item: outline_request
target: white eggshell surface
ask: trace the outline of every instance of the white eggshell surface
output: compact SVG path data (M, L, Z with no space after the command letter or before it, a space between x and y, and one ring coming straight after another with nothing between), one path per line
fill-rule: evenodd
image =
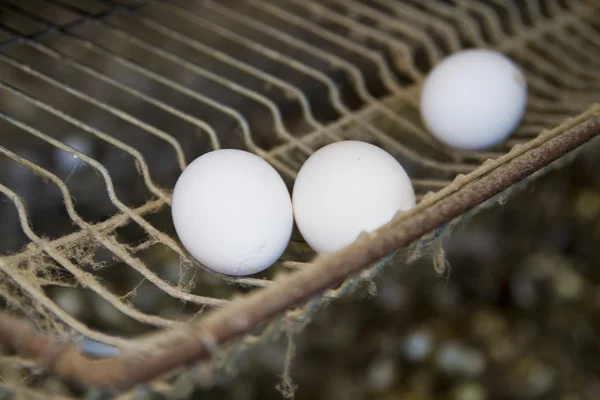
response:
M421 89L420 108L422 120L432 135L447 145L464 150L481 150L494 146L508 138L519 124L525 112L527 101L527 87L525 78L518 66L509 58L500 52L484 49L470 49L457 52L447 57L432 69L426 78Z
M239 150L225 149L206 153L189 164L178 179L173 193L172 214L176 231L182 243L192 256L208 268L220 273L239 276L257 273L271 266L283 253L289 242L293 227L293 211L289 192L279 173L268 163L254 154Z
M294 185L292 198L296 223L305 241L318 253L328 253L336 251L350 244L358 238L361 233L375 230L388 222L400 211L406 211L416 204L415 194L410 180L404 169L395 158L379 147L361 141L344 141L328 145L315 152L304 164L298 174Z

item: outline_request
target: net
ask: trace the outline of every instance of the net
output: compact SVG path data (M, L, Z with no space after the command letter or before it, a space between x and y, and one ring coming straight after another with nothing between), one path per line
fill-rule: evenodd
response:
M0 75L0 189L5 200L0 206L3 221L0 245L1 296L10 312L25 315L46 336L87 349L92 340L119 354L151 353L189 339L200 353L212 355L212 362L158 380L152 373L153 385L198 379L200 369L228 370L239 351L306 324L314 311L374 278L388 262L409 262L423 255L433 256L435 266L441 273L445 264L441 242L456 224L467 221L485 199L492 205L523 185L512 185L558 159L592 137L597 126L600 85L600 5L593 1L409 1L231 1L57 1L4 1L0 13L2 49ZM234 278L213 274L192 260L176 239L170 216L170 192L180 171L198 155L217 148L239 148L254 152L277 168L290 188L299 168L314 151L331 142L355 138L379 145L395 156L410 173L420 206L380 234L386 241L369 236L337 259L317 259L297 234L276 266L254 277ZM516 133L506 142L487 152L459 152L440 145L424 129L417 113L419 86L427 71L448 53L473 46L498 48L514 59L526 73L530 94L526 117ZM235 299L262 288L270 296L261 311L247 318ZM0 364L32 368L31 362L7 352ZM207 337L181 323L186 320L214 328ZM327 272L313 286L299 283L315 278L320 269ZM413 229L422 215L430 215L420 231ZM443 215L441 204L463 205ZM214 333L232 315L231 329ZM464 188L472 201L455 200ZM153 336L163 328L170 336Z

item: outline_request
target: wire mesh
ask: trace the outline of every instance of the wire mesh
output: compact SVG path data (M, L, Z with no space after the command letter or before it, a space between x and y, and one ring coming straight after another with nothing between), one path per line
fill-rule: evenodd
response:
M74 340L89 339L124 350L134 345L136 336L200 317L203 311L227 304L235 296L272 284L278 272L305 268L314 255L297 234L276 266L254 277L232 278L210 272L189 257L176 238L170 217L171 188L187 163L208 150L234 147L254 152L277 168L290 188L302 163L318 148L338 140L355 139L377 144L395 156L409 172L419 200L432 196L462 176L476 171L486 160L495 159L582 112L600 97L600 6L598 2L545 0L476 2L464 0L421 2L388 0L266 1L136 1L8 0L0 7L0 181L2 225L0 229L0 291L6 306L35 320L39 328L52 336ZM522 66L530 89L527 114L512 138L487 152L463 152L447 148L433 139L422 126L418 113L419 85L429 69L451 52L474 46L498 48ZM312 301L304 311L342 295L377 272L383 264ZM243 342L244 347L266 337L260 329ZM16 361L13 356L0 356L0 364ZM422 241L424 247L439 237L440 232ZM277 333L281 326L275 323L267 331Z

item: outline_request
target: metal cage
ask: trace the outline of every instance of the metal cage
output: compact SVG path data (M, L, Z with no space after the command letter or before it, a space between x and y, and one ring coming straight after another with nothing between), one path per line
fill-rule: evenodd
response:
M494 202L598 134L600 86L600 2L559 0L493 1L302 0L266 1L6 0L0 6L0 216L0 298L12 314L25 316L36 325L36 332L7 315L0 329L0 339L15 351L0 357L0 364L37 366L92 387L124 389L146 381L172 378L171 370L212 355L219 368L235 353L281 331L289 323L304 324L315 310L374 276L389 260L415 258L482 206ZM209 150L234 147L254 152L277 168L290 187L300 166L318 147L347 138L378 144L397 158L410 174L419 202L417 208L334 255L316 258L297 233L277 265L254 277L234 278L212 274L193 260L178 242L170 218L170 191L186 163ZM418 111L419 87L426 73L446 55L467 47L493 47L512 57L525 71L530 93L527 114L512 138L486 152L455 151L439 143L423 128ZM89 340L111 346L117 357L90 362L81 351ZM149 358L132 357L131 349ZM262 305L252 312L249 305Z

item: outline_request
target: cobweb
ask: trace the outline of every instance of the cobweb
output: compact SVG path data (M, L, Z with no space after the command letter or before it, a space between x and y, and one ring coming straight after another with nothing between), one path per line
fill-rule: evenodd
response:
M0 229L0 297L10 311L28 316L41 331L55 338L107 346L103 350L127 351L135 348L137 336L201 317L203 312L222 306L250 290L276 283L276 275L308 266L314 255L296 232L282 259L271 269L252 277L233 278L211 273L189 257L176 237L170 218L171 190L181 170L196 157L215 148L239 148L254 152L277 168L290 188L300 166L316 149L338 140L355 139L377 144L395 156L408 171L420 202L427 198L529 141L585 112L600 95L600 4L596 1L451 1L341 0L229 1L59 1L17 0L4 2L0 11L0 127L0 213L3 223ZM522 124L510 139L487 152L461 152L447 148L431 138L418 119L418 88L428 70L448 54L469 47L493 47L507 54L523 68L529 87L529 105ZM254 333L218 350L211 362L177 375L180 382L208 375L207 370L233 372L235 356L246 348L308 324L313 311L361 286L376 293L373 279L387 263L407 263L427 255L439 273L444 273L443 241L457 224L466 222L471 213L441 228L284 317L258 328ZM32 366L27 361L0 355L0 365ZM486 204L506 201L506 192Z

